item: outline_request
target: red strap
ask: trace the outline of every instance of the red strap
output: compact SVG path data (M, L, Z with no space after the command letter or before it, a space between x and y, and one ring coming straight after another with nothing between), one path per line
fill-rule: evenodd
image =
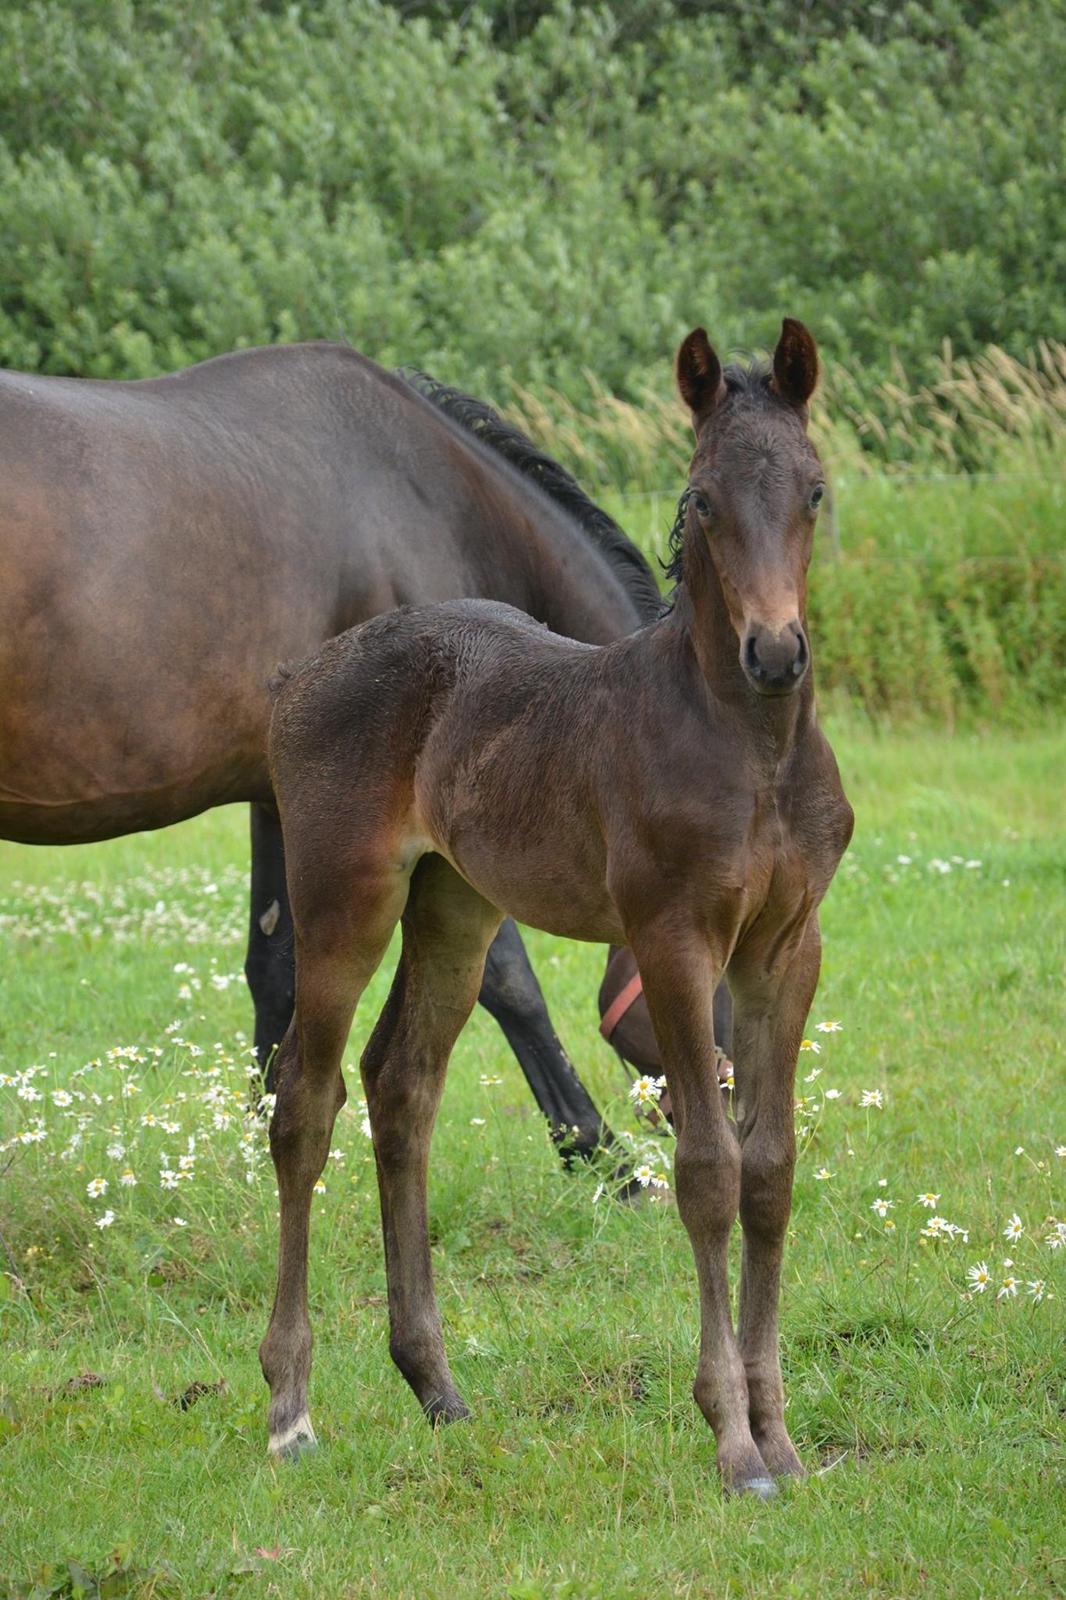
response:
M616 1027L642 991L642 980L638 972L621 990L603 1014L600 1025L600 1031L605 1040L609 1040Z

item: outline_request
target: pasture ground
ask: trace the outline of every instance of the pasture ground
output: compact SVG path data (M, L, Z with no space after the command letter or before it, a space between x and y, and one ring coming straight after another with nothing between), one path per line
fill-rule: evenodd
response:
M813 1476L769 1507L720 1500L711 1437L690 1400L697 1307L688 1247L672 1203L612 1204L592 1170L563 1176L500 1034L479 1014L457 1048L437 1134L431 1193L437 1276L454 1370L476 1414L470 1424L433 1434L388 1359L376 1197L355 1072L314 1221L312 1297L317 1344L311 1406L323 1447L293 1469L266 1462L265 1395L255 1356L274 1285L274 1187L262 1130L242 1119L248 1009L243 983L245 815L221 811L171 832L66 852L0 847L0 1250L0 1593L201 1596L701 1596L1000 1596L1061 1594L1066 1583L1063 1480L1065 1246L1052 1248L1066 1210L1066 1112L1062 1044L1063 901L1062 734L877 736L839 723L832 731L859 821L854 846L824 908L825 970L797 1080L802 1138L783 1317L790 1427ZM596 1034L595 994L603 952L533 935L534 955L562 1036L617 1129L641 1137L619 1068ZM385 994L381 973L355 1021L351 1062ZM990 1286L968 1290L968 1270L986 1262ZM656 1140L652 1166L666 1168L670 1148Z

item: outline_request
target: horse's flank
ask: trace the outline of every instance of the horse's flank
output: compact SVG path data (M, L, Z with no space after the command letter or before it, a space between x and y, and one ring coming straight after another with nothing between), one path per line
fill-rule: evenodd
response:
M568 633L601 641L638 625L644 580L620 572L565 510L400 380L343 346L309 345L240 352L170 376L128 384L0 374L0 465L6 486L0 549L0 834L28 842L73 842L171 823L214 804L270 798L265 749L269 715L268 680L278 659L303 657L326 637L394 605L471 594L503 594Z

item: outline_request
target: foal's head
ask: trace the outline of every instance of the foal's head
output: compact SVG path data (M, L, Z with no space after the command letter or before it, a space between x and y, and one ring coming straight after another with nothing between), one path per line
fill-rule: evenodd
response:
M685 528L679 575L691 579L705 551L717 575L730 621L738 639L740 664L751 687L764 696L783 696L797 689L808 671L810 654L804 628L806 581L817 508L825 490L822 471L816 451L807 435L807 405L818 378L816 342L800 322L786 318L771 365L723 368L702 327L695 330L682 342L677 359L678 388L691 411L697 440L680 520Z

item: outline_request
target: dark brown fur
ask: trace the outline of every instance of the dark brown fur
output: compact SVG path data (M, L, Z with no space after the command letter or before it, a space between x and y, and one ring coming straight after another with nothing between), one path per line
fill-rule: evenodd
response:
M422 378L430 399L345 346L322 344L248 350L147 382L102 382L0 372L0 838L61 845L162 826L231 800L252 802L252 905L246 970L256 1006L255 1050L266 1068L293 1010L292 942L280 838L267 765L268 679L278 658L301 658L332 634L399 604L471 596L504 598L572 636L603 643L633 630L660 607L654 579L640 554L564 473L482 404ZM584 1154L609 1137L555 1036L517 931L507 924L492 950L482 998L511 1041L546 1117Z
M768 1495L774 1477L803 1471L785 1426L778 1346L779 1277L794 1168L793 1087L796 1059L819 970L818 907L853 828L832 754L816 723L805 623L806 579L822 472L806 433L806 406L818 371L814 342L802 325L786 321L770 374L732 392L702 329L681 345L678 376L697 430L683 540L682 583L670 614L631 637L598 649L556 636L508 606L471 602L396 611L329 643L283 690L273 716L270 762L283 821L297 943L297 1014L283 1046L271 1140L281 1194L280 1283L261 1358L271 1390L271 1448L288 1454L313 1438L305 1404L311 1341L306 1305L307 1230L312 1187L326 1160L334 1117L345 1095L340 1064L354 1007L400 919L404 949L391 993L362 1059L381 1192L393 1357L432 1419L466 1415L448 1366L432 1284L426 1210L428 1146L450 1051L476 998L485 952L505 911L558 935L630 945L638 963L677 1121L676 1194L698 1267L702 1330L694 1396L715 1433L725 1487ZM711 996L723 972L734 996L735 1126L728 1120L716 1076ZM738 1327L733 1330L727 1276L728 1237L739 1211L744 1237Z

